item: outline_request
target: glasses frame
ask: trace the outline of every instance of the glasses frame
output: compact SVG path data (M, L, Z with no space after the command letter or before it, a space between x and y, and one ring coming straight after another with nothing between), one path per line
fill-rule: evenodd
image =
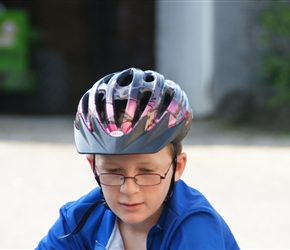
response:
M131 176L126 176L122 174L108 173L101 173L98 175L96 171L96 169L98 169L96 165L95 164L94 171L95 178L98 183L103 185L106 186L116 187L121 186L125 183L126 179L134 179L135 183L140 186L155 186L161 184L162 180L164 180L166 177L170 169L173 164L173 162L171 162L170 165L167 170L163 176L159 174L150 174L152 173L144 174L136 174L135 176L129 177ZM141 175L146 175L146 176L150 175L159 176L160 178L160 179L159 183L151 185L141 185L137 183L137 181L136 177L139 176L143 176ZM123 183L118 185L113 185L105 184L100 181L100 176L103 175L114 175L123 177ZM98 171L100 172L99 169Z

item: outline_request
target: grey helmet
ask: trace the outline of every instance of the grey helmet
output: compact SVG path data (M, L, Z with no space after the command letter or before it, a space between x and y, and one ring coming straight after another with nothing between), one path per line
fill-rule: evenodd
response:
M179 85L170 80L165 80L163 76L157 72L151 70L145 71L134 68L130 68L123 71L110 74L97 81L82 97L79 103L75 120L75 126L74 130L76 147L79 153L84 154L124 154L153 153L157 152L170 143L176 143L182 140L186 135L190 128L193 115L186 95L181 89Z

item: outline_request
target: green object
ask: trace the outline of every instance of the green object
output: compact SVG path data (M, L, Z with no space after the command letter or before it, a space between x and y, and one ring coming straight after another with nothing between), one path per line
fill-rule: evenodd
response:
M65 61L60 54L42 45L40 37L43 33L34 28L30 27L29 13L22 9L5 9L0 7L0 88L1 100L7 100L1 103L2 107L19 112L25 112L46 114L61 113L66 109L66 105L68 101L68 76Z
M270 107L278 107L281 105L290 105L290 46L289 48L290 40L290 5L288 1L276 1L270 1L266 2L260 20L261 26L263 30L262 43L265 49L262 65L262 80L276 89L276 93L269 101Z
M34 92L36 85L30 70L30 34L29 17L25 10L0 10L0 92L27 93Z

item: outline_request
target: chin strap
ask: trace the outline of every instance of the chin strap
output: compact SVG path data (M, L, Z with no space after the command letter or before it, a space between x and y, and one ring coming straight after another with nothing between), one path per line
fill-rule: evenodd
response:
M103 200L99 200L92 204L85 213L76 227L72 232L66 235L64 235L57 238L59 239L63 239L69 237L69 236L77 234L83 227L87 221L89 217L93 211L98 205L102 204L106 207L107 207L107 203L102 199Z
M104 203L103 203L105 207L105 208L110 210L110 208L106 201L104 196L103 193L102 186L99 180L99 178L96 172L96 168L95 165L96 167L95 160L95 155L93 155L93 171L95 178L95 179L98 184L100 188L100 192L104 201Z
M171 179L171 183L166 197L165 198L164 202L162 203L164 204L172 197L174 188L175 186L175 175L177 164L177 147L176 143L172 143L173 147L174 154L173 159L173 174Z

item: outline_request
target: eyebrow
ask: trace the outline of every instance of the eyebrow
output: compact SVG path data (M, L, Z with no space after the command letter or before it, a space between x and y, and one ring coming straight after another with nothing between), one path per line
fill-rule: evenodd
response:
M150 167L150 169L158 169L163 166L163 164L154 162L145 161L141 161L133 164L134 167L139 168ZM99 165L98 166L96 162L96 166L105 167L118 167L122 168L128 165L122 164L121 164L117 161L113 161L109 160L107 161L105 160L100 162L102 163Z

